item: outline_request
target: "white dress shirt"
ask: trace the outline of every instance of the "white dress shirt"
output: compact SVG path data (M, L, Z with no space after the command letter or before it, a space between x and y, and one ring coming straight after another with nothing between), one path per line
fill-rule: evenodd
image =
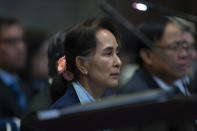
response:
M185 81L189 83L189 81L190 81L188 76L186 76L182 78L177 80L171 85L169 85L156 76L153 76L153 78L159 86L161 88L164 90L168 91L172 89L172 85L175 85L180 91L182 93L185 95L191 95L191 94L187 88L185 86L184 88L183 81Z

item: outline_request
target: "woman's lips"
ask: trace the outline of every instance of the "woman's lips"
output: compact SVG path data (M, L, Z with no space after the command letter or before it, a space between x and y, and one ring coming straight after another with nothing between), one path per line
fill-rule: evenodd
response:
M113 78L118 79L120 74L121 73L112 73L111 75Z

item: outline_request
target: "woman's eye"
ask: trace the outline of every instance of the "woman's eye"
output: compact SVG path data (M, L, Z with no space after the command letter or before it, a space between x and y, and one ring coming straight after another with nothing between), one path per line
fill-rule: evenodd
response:
M106 55L110 56L111 54L112 56L112 52L107 52Z

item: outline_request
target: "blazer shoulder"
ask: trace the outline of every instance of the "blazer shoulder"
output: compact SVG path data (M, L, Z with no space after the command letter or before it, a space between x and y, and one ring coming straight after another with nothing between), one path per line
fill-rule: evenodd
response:
M75 90L74 90L73 86L69 85L71 86L68 86L68 88L65 94L60 98L53 104L52 105L50 108L51 109L64 108L77 104L81 103L80 102Z
M139 68L135 73L133 77L121 88L120 87L119 93L122 94L133 93L146 90L151 89L158 88L158 86L152 77L152 76L147 70L143 68Z

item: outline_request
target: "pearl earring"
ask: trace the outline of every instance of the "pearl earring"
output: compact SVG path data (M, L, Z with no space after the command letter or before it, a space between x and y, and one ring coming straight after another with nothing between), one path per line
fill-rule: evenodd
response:
M85 74L86 75L89 73L86 71Z

